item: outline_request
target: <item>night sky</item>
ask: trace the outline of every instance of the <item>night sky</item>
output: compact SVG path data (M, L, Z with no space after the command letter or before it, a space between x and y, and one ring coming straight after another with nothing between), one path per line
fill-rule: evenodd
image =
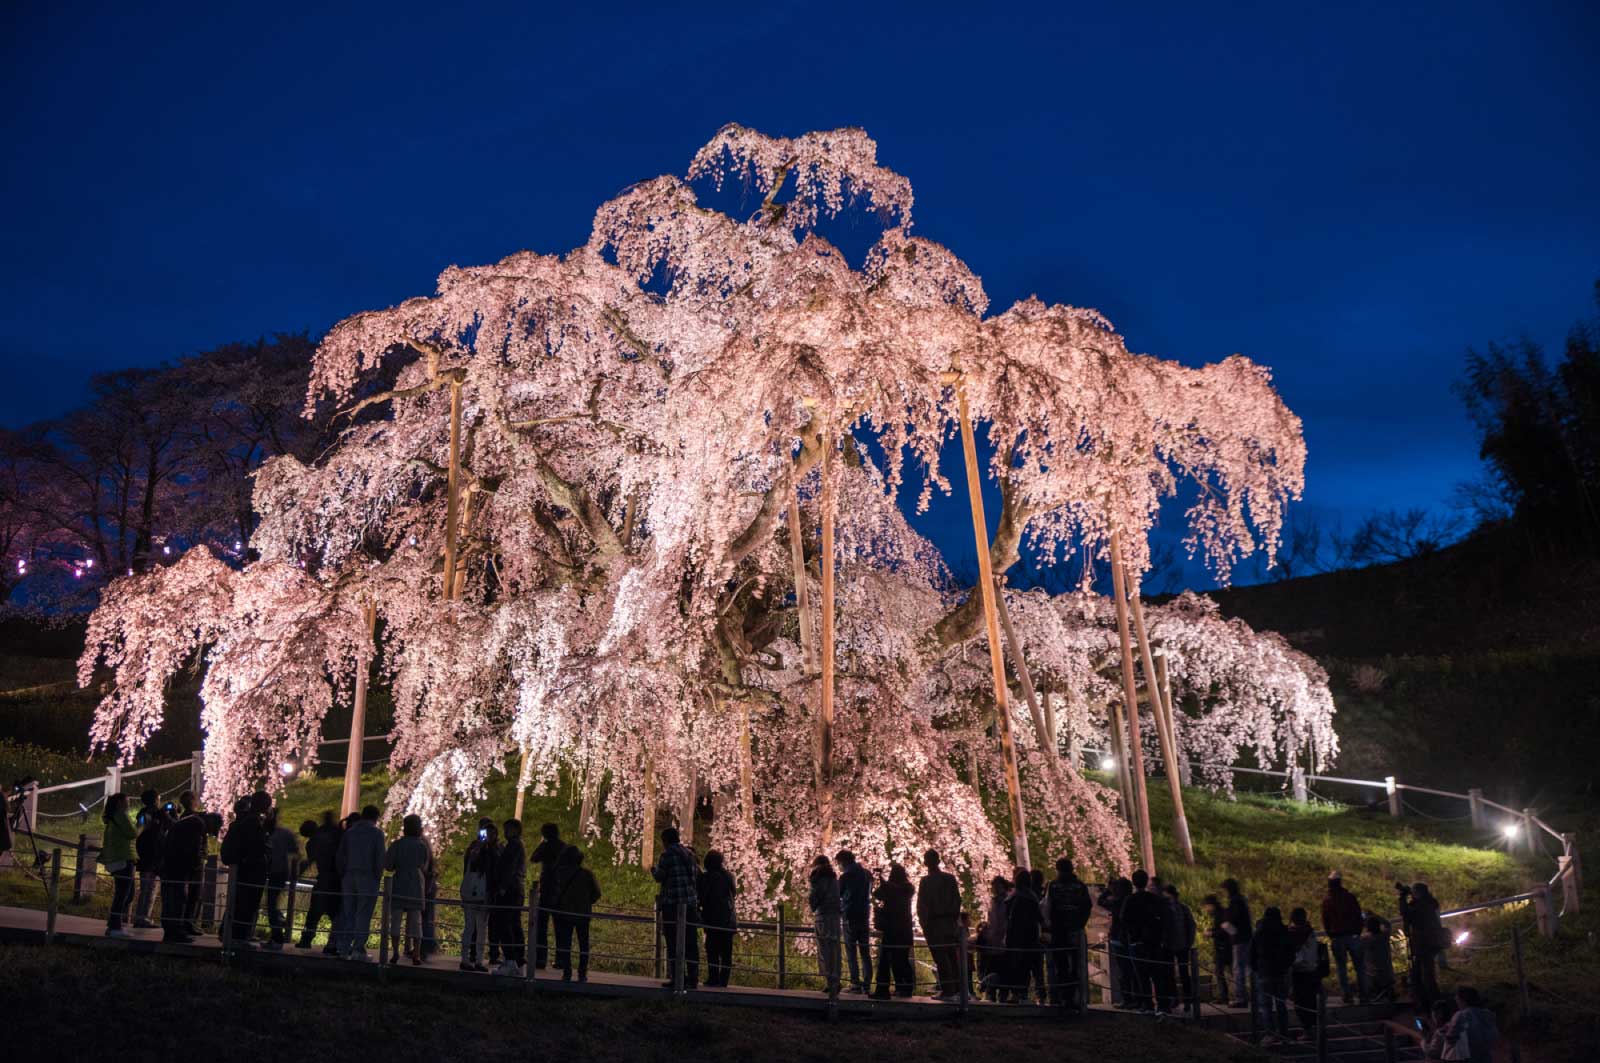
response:
M348 314L430 291L443 266L489 262L521 248L559 253L585 240L595 206L634 180L684 169L694 150L729 120L777 134L860 124L880 142L880 161L912 178L917 232L950 245L982 276L996 311L1027 295L1102 309L1138 350L1197 364L1241 352L1270 365L1310 437L1308 510L1349 523L1374 507L1439 506L1477 467L1472 430L1450 389L1466 347L1526 333L1554 348L1569 324L1586 313L1600 268L1599 5L1575 4L1168 5L1014 11L1003 5L901 13L807 3L760 14L603 6L595 16L538 12L533 5L384 5L359 13L288 15L249 9L13 4L2 14L4 131L0 421L15 426L79 402L91 372L159 361L272 331L321 330ZM956 521L948 540L954 561L972 549Z

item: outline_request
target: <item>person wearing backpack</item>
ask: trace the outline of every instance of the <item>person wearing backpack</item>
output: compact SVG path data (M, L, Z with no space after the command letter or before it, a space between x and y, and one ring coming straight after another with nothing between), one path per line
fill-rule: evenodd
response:
M1290 994L1297 1016L1309 1039L1314 1039L1316 1034L1319 997L1328 960L1326 946L1318 941L1305 908L1297 907L1291 911L1287 934L1293 953L1290 975Z
M1485 1007L1478 991L1470 986L1459 986L1455 993L1456 1010L1442 1031L1444 1047L1442 1059L1467 1063L1491 1063L1493 1046L1499 1035L1493 1012Z
M1050 946L1047 955L1047 971L1050 1004L1077 1011L1079 989L1077 976L1079 951L1083 945L1082 934L1091 914L1092 904L1087 886L1075 875L1073 861L1064 857L1056 861L1057 877L1046 886L1044 909L1050 936Z
M1148 889L1149 877L1144 869L1136 869L1131 876L1132 891L1123 903L1121 913L1122 929L1129 947L1133 981L1131 1008L1138 1010L1160 1010L1159 999L1165 980L1161 972L1172 965L1164 946L1166 927L1164 898Z

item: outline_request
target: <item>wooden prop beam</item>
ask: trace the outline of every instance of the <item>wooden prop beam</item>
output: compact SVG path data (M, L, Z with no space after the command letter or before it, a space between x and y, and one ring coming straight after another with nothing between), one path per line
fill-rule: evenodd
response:
M523 817L525 805L525 795L529 780L529 764L527 751L525 747L520 751L517 789L514 808L514 817L520 822Z
M1113 700L1108 704L1109 742L1115 765L1114 770L1124 817L1135 835L1141 835L1142 829L1138 807L1133 797L1131 777L1129 772L1123 707L1119 701Z
M1058 733L1058 722L1049 688L1042 688L1039 693L1045 723L1046 733L1051 737L1047 749L1051 756L1059 756L1059 745L1056 737ZM1074 771L1080 770L1081 766L1074 758L1071 762Z
M698 792L698 782L695 770L691 766L681 809L678 818L678 826L681 844L692 845L694 839L696 803Z
M995 597L995 582L990 560L990 547L981 492L981 481L974 439L964 388L958 381L955 386L969 497L979 566L978 593L982 596L1009 803L1015 863L1022 868L1031 867L1015 746L1012 731Z
M1143 613L1139 587L1123 564L1124 585L1128 587L1132 613L1145 679L1146 692L1156 726L1172 806L1174 834L1186 865L1194 865L1194 853L1184 808L1181 782L1170 722L1167 715ZM1121 564L1121 558L1114 558L1114 563Z
M1113 530L1111 540L1113 586L1119 635L1124 691L1124 706L1127 710L1133 798L1137 810L1139 842L1144 869L1153 876L1157 873L1149 814L1140 729L1137 692L1124 570L1121 562L1120 534Z
M641 866L647 870L653 867L654 860L655 826L657 806L657 794L655 774L647 757L644 764L641 852Z
M1024 658L1021 646L1012 623L1002 589L997 578L995 592L997 611L1012 661L1027 704L1040 748L1047 754L1046 762L1048 770L1055 776L1060 768L1054 752L1055 746L1054 732L1049 726Z
M458 597L456 587L457 534L460 474L460 435L462 382L458 379L452 379L450 386L450 417L449 462L447 477L447 488L446 539L443 582L443 596L447 601Z
M1156 660L1157 678L1161 692L1168 728L1173 740L1173 746L1178 758L1178 767L1180 780L1184 786L1192 785L1190 765L1184 753L1175 724L1175 706L1167 663L1167 653L1157 653Z
M372 661L376 614L374 605L368 604L362 608L367 632L366 645L358 656L351 727L341 802L341 819L359 810L361 806L360 783L364 750L364 723L368 692L368 679Z
M746 703L741 708L741 726L739 746L740 765L740 799L742 819L747 827L753 827L755 821L754 814L753 759L751 729L751 709Z
M834 492L832 480L833 442L830 433L825 430L822 436L821 490L820 495L821 523L821 697L819 753L822 843L824 851L832 845L832 761L835 666Z

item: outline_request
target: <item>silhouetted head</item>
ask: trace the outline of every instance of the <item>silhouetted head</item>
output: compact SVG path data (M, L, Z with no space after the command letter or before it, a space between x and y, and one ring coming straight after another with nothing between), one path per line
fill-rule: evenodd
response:
M273 804L271 796L263 790L259 790L252 794L250 799L251 809L256 814L265 815L272 810Z
M705 854L704 861L704 866L707 871L719 871L723 869L724 863L724 858L722 853L718 850L712 849Z
M1457 986L1455 997L1460 1007L1483 1007L1483 1002L1480 994L1474 987L1467 985Z
M540 829L541 837L547 840L554 841L559 840L559 828L557 824L551 822L547 822L542 825Z
M402 822L402 834L406 837L420 837L423 832L423 822L420 815L413 814L405 816Z
M676 827L666 827L661 833L661 837L664 844L670 846L679 844L680 838L680 834Z
M835 855L835 860L841 867L846 869L855 864L855 856L849 849L842 849Z
M1149 881L1149 877L1146 871L1141 868L1135 870L1132 874L1131 879L1132 885L1135 890L1141 890L1145 889Z
M991 891L994 896L998 898L1003 898L1010 888L1010 882L1002 876L995 876L991 881Z
M314 836L317 830L317 823L313 820L307 819L300 824L299 832L299 836L309 839Z
M147 789L142 792L140 799L142 806L146 808L154 808L159 800L159 793L154 789Z
M522 832L522 825L519 819L511 818L503 822L503 829L504 835L508 840L513 840L520 839Z
M570 845L563 849L558 859L558 864L562 866L575 867L582 864L584 854L579 848Z
M376 823L379 819L381 815L381 810L378 806L369 804L363 807L361 814L361 818L366 821Z
M1074 865L1070 858L1062 857L1056 861L1055 866L1059 877L1065 878L1071 876L1074 872Z
M890 865L888 877L890 881L899 884L909 885L910 882L908 874L903 866L897 863L893 863Z
M1306 909L1302 907L1294 907L1290 914L1289 920L1292 925L1299 926L1305 926L1309 925L1308 915Z
M1164 888L1164 893L1175 902L1179 899L1179 890L1177 886L1172 884L1167 884Z
M1262 918L1262 925L1269 928L1283 928L1283 923L1281 909L1276 906L1269 906L1264 910Z
M117 815L126 811L128 802L126 794L118 792L111 795L106 799L103 814L103 821L109 822Z
M938 869L940 865L940 856L937 850L930 849L925 852L923 860L924 864L930 871Z
M1237 880L1230 878L1223 881L1220 885L1225 894L1231 898L1236 897L1240 895L1240 889Z

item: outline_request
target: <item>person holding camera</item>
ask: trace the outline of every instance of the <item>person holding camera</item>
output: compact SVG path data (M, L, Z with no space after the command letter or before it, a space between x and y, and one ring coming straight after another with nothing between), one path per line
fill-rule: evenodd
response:
M135 846L136 867L138 874L138 890L133 912L133 924L135 928L151 928L158 925L150 919L159 880L159 873L165 836L172 823L170 802L163 807L159 802L159 793L153 789L148 789L141 794L141 808L135 821L139 831Z
M1410 977L1414 1001L1418 1011L1429 1009L1438 995L1437 966L1440 955L1449 943L1447 932L1442 926L1439 905L1426 884L1418 882L1410 886L1397 882L1395 886L1398 897L1403 930L1407 937L1412 959Z
M495 878L495 863L498 852L498 831L492 820L485 817L479 820L477 835L464 854L461 891L464 913L460 970L487 973L490 967L482 960L488 956L488 899L490 884Z

